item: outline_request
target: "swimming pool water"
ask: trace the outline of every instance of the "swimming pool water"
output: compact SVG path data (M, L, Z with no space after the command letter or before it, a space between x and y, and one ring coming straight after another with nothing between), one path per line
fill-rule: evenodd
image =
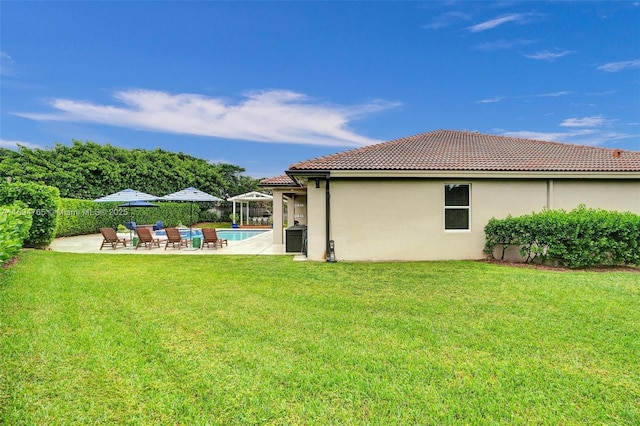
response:
M262 234L268 230L217 230L217 234L219 238L223 239L227 239L231 241L239 241L243 240Z
M202 233L200 229L194 227L191 231L191 237L202 237ZM188 229L181 229L183 228L179 229L181 237L183 238L187 238L187 240L190 236L190 230ZM155 231L155 235L158 236L166 236L166 234L165 230L157 230L159 231Z
M234 230L230 229L228 230L224 230L216 230L218 237L222 239L226 239L230 241L241 241L261 234L269 230ZM195 228L191 230L191 238L197 237L202 238L202 233L199 228ZM182 238L190 238L190 229L180 229L180 233ZM156 231L156 236L166 236L166 232L164 230Z

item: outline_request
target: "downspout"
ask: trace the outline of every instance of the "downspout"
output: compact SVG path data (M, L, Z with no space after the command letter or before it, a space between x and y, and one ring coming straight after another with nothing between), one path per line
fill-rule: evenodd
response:
M330 239L331 237L330 230L330 176L328 173L325 177L325 191L326 203L325 201L326 211L325 215L326 221L325 225L326 227L326 262L335 262L335 255L331 252L333 248L331 246Z

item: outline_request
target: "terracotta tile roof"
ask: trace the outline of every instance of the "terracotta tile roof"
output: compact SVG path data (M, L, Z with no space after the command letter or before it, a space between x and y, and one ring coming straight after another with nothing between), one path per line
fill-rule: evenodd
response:
M281 175L269 178L263 179L260 181L260 185L269 186L293 186L297 185L288 175L284 174L285 175Z
M571 171L594 172L640 172L640 151L619 150L483 134L467 131L439 130L355 149L292 164L290 170L427 170L504 171Z

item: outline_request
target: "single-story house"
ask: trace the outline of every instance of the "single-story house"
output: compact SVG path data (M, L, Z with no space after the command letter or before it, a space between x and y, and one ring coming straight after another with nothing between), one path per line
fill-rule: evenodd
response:
M281 229L284 223L283 202L288 204L288 224L306 225L306 251L308 259L345 261L482 259L485 240L484 228L489 219L528 214L546 209L573 209L582 204L588 207L640 213L640 152L491 135L468 131L437 130L292 164L283 175L261 181L261 186L272 190L274 196L273 217L274 229ZM282 233L274 232L274 244L285 244Z

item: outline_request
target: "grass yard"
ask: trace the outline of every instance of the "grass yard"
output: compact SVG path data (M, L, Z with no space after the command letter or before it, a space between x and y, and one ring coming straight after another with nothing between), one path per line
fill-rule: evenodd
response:
M640 424L640 274L627 272L563 272L516 268L476 262L336 263L291 262L290 257L83 255L28 250L17 264L0 274L0 423L13 425L92 424L502 424Z

